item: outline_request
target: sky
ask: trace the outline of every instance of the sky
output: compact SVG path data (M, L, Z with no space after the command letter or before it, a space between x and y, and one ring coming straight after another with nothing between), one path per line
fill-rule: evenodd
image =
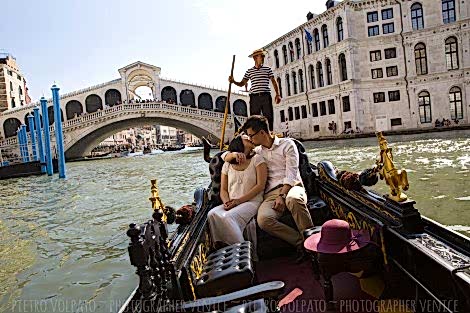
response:
M253 60L247 57L251 52L271 42L305 22L308 11L319 14L326 10L326 0L264 1L241 0L41 0L1 0L2 20L0 24L0 52L9 52L14 56L27 81L30 96L34 102L42 96L51 97L50 87L55 83L61 88L60 93L66 93L119 78L118 69L136 61L146 62L161 68L161 77L224 89L228 89L228 77L230 73L232 56L236 55L234 74L235 80L240 81L247 68L253 66ZM239 87L234 86L231 90L238 91Z

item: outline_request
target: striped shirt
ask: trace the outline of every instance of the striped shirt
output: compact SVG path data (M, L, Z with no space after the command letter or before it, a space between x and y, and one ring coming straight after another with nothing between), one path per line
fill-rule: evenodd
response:
M270 78L274 77L272 70L268 66L263 66L259 68L253 67L247 70L243 79L251 80L251 84L250 93L270 92L269 82Z

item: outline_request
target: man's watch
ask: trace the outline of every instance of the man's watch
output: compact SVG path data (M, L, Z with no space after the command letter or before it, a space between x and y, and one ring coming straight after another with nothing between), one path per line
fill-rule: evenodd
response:
M284 194L279 194L279 198L280 197L284 200L286 200L286 196L288 195Z

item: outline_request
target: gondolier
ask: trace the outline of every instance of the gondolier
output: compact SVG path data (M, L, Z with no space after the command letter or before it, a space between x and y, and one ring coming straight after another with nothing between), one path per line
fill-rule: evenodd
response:
M255 66L247 70L243 78L240 82L236 82L232 76L229 77L229 82L233 83L240 87L245 86L249 80L251 80L250 97L250 115L262 115L267 118L270 130L273 131L274 121L274 116L271 93L270 94L269 80L271 80L276 94L275 97L275 103L279 104L281 100L281 97L279 93L279 89L271 68L264 65L264 59L267 52L263 49L256 49L249 57L253 58L255 62Z

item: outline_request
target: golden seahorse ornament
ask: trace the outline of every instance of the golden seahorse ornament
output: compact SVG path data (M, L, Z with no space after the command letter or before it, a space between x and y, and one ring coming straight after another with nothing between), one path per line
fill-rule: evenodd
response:
M377 132L376 135L377 136L380 148L380 153L379 157L376 162L377 168L378 173L380 174L380 178L385 180L387 185L389 186L391 190L389 198L398 202L402 202L407 200L407 195L401 191L403 190L406 191L409 187L409 183L407 177L407 173L405 169L397 170L394 164L393 159L392 148L389 148L387 141L381 132Z

